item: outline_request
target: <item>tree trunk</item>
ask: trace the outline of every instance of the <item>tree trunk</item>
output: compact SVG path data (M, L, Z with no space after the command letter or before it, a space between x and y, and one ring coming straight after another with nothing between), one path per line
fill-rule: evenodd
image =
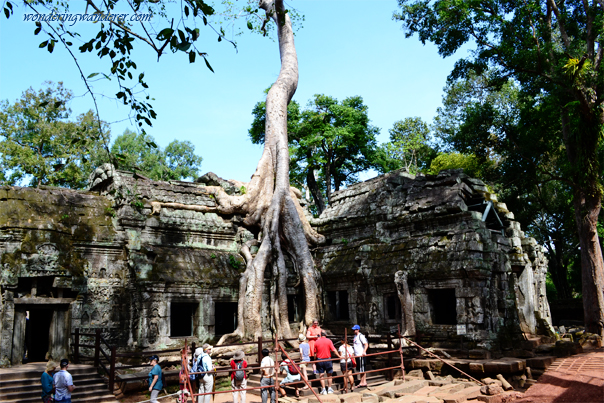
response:
M318 186L314 173L313 169L308 168L307 175L307 184L309 188L318 210L319 216L325 209L325 202Z
M548 246L550 258L550 264L549 268L554 285L558 294L558 299L568 299L573 298L568 280L568 270L564 260L564 248L563 243L565 243L563 239L561 239L561 234L557 233L552 240L553 244L553 250Z
M289 256L301 279L306 301L305 323L309 325L320 314L319 293L320 278L314 266L308 243L320 243L325 240L311 228L298 201L299 191L290 188L289 177L289 154L287 128L287 106L296 89L298 81L298 67L291 22L284 8L282 0L267 1L263 0L258 4L277 25L281 65L279 76L267 95L264 151L244 196L228 196L221 187L206 187L207 191L215 195L217 203L216 211L224 213L245 213L244 226L260 226L259 245L258 253L254 257L249 249L252 243L246 243L240 251L246 260L246 269L240 280L238 315L238 328L231 334L223 336L218 344L232 341L239 338L254 339L262 334L262 318L271 318L271 331L279 337L292 338L292 333L288 322L286 283L288 272L285 262L285 253ZM265 270L270 267L272 275L269 296L269 314L264 316L261 311L265 278Z
M578 230L581 250L582 280L582 288L585 326L587 331L604 337L604 264L597 229L597 222L601 207L601 195L586 195L580 191L576 191L574 196L575 218Z

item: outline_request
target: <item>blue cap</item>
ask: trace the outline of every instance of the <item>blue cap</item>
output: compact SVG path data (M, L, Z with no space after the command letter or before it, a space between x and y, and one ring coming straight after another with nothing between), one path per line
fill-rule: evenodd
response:
M355 325L351 328L354 330L360 330L360 326L359 325Z

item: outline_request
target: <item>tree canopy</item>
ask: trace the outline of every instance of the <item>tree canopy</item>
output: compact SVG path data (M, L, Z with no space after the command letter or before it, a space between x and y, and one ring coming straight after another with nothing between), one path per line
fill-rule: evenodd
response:
M370 124L367 107L360 96L348 97L340 102L335 98L324 95L316 95L308 103L307 108L302 111L296 102L290 102L287 111L290 154L290 181L306 189L311 193L319 214L323 211L326 205L330 200L332 191L338 191L341 186L355 183L358 179L358 174L374 166L375 162L376 136L380 130ZM254 120L249 132L252 143L263 143L264 135L265 102L259 102L253 109Z
M23 92L22 97L11 105L7 100L0 101L0 183L7 185L36 186L42 185L59 186L80 189L85 187L90 173L97 158L107 159L105 144L109 136L108 130L103 126L104 132L99 132L92 110L71 120L71 111L68 105L73 96L71 92L63 87L62 83L47 83L47 88L37 91L30 88Z
M183 180L188 178L193 180L198 177L202 161L202 157L195 154L195 148L191 142L174 140L163 149L157 146L153 137L143 132L137 133L127 129L124 133L116 138L111 147L112 153L117 156L119 168L129 170L137 170L143 175L155 180Z
M599 39L603 33L604 4L598 1L573 2L533 1L518 3L496 0L469 2L399 0L400 11L393 16L407 29L407 37L417 33L421 42L432 41L443 57L450 56L467 43L473 50L468 57L458 60L450 76L451 80L463 79L490 70L489 86L502 86L511 78L523 94L519 119L497 123L502 114L491 103L484 105L476 103L465 109L464 123L475 128L480 127L484 135L469 136L468 140L489 138L490 143L506 143L509 151L506 160L511 169L516 164L540 176L539 181L558 181L564 183L571 191L578 236L580 242L585 323L588 330L604 336L604 264L597 229L603 190L602 176L604 110L602 106L604 95L602 58L604 51ZM554 151L555 157L549 159L548 164L541 164L540 159L547 151ZM491 127L501 128L500 132L492 132Z

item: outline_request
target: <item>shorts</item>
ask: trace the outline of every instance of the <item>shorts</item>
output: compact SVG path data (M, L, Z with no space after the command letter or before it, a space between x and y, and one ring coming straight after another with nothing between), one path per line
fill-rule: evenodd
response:
M331 358L326 358L322 359L318 359L319 362L316 363L316 367L317 371L320 375L322 373L326 373L330 374L333 373L333 367L332 363Z
M342 373L346 372L348 369L348 371L352 371L354 368L354 364L353 366L352 361L349 361L347 365L347 367L345 363L340 363L340 368Z
M288 374L280 383L280 385L283 385L289 383L296 382L301 380L300 374L292 375L293 374Z
M356 368L358 372L362 372L366 371L367 361L367 357L365 356L361 356L363 357L357 357L356 360Z
M306 369L308 364L305 363L307 362L302 362L298 364L300 365L299 366L301 370L304 369Z

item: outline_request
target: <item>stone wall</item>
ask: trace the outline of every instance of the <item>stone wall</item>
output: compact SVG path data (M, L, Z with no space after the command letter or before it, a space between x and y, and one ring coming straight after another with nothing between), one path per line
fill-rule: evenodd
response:
M51 188L0 187L0 290L0 366L20 363L27 345L25 313L30 312L30 334L42 312L51 314L49 345L49 355L56 360L69 353L69 333L77 327L86 333L101 327L104 337L125 351L181 345L185 334L203 342L233 329L239 278L245 264L238 252L241 244L254 237L238 215L225 216L199 211L215 205L214 199L203 191L205 184L223 186L230 195L239 193L238 183L225 181L209 173L199 183L155 181L105 165L92 175L90 192ZM314 250L316 266L323 276L324 325L334 332L358 322L368 332L382 332L400 324L409 335L416 332L425 340L443 344L459 341L458 325L466 325L466 338L496 349L502 334L534 333L550 320L545 291L545 261L541 247L523 234L513 216L482 183L454 170L432 177L414 177L400 170L336 192L328 209L311 223L328 239L326 244ZM292 266L288 287L292 323L304 316L300 282Z
M520 332L537 333L540 325L549 328L551 321L545 290L546 261L543 249L534 239L525 237L513 215L481 181L470 178L458 170L449 170L434 176L413 176L403 171L396 171L353 186L333 194L331 204L313 224L328 240L328 245L315 250L316 264L322 274L326 294L347 289L349 316L332 324L332 328L355 322L365 327L368 332L384 332L401 321L392 319L391 311L405 311L403 296L396 288L395 273L405 277L410 296L405 330L414 329L424 340L443 345L461 341L457 324L466 326L464 340L472 340L486 348L497 348L503 336L518 336ZM395 305L390 299L393 295L400 298Z

